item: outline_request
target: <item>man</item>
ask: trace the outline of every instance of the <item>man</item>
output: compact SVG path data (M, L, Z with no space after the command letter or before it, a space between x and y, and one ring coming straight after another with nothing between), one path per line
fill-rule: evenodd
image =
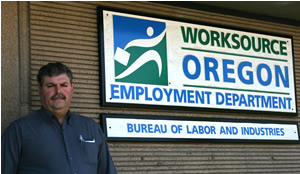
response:
M39 93L42 105L40 110L30 114L15 121L7 128L2 137L2 155L1 159L2 165L2 174L88 174L113 174L117 172L112 161L106 141L99 125L94 120L69 111L74 88L72 72L69 68L61 63L49 63L40 69L37 77L39 85Z

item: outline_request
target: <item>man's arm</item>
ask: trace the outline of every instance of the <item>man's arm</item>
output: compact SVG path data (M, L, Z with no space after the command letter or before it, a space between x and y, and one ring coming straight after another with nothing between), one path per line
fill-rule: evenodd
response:
M6 129L2 136L1 141L1 173L4 174L16 174L17 172L19 160L21 149L21 135L18 130L16 124L13 123Z
M106 140L106 139L103 134L101 129L99 125L99 130L100 136L102 139L102 144L101 144L99 153L98 158L98 174L117 174L117 171L112 160L109 150Z

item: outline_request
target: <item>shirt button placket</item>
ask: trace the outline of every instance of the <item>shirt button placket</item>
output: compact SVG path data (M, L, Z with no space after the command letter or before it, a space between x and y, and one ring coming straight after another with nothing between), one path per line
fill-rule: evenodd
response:
M69 137L66 132L66 130L63 130L63 134L65 143L66 151L68 156L71 169L71 170L73 174L77 174L75 162L73 159L72 155L71 151L72 153L69 141Z

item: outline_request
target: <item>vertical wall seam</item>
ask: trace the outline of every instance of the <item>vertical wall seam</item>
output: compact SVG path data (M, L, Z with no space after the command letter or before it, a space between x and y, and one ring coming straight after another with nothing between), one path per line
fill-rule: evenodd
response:
M29 53L30 49L29 40L29 20L28 22L29 11L28 2L18 2L18 23L19 49L19 78L20 86L19 90L20 96L20 114L23 115L28 114L30 111L30 80L30 75L29 77L30 71L30 58Z

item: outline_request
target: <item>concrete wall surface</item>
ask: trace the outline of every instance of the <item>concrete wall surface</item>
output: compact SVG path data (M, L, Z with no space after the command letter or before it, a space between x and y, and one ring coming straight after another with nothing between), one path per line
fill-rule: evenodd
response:
M28 26L29 22L28 15L28 2L16 2L1 2L1 72L1 132L3 133L4 129L13 121L22 116L29 113L30 93L29 66L30 62L29 53L29 30Z
M1 40L1 100L1 122L2 132L8 125L12 121L20 117L20 113L19 108L20 105L19 100L20 96L19 89L20 91L19 70L19 48L18 17L18 2L1 2L1 33L2 31Z

